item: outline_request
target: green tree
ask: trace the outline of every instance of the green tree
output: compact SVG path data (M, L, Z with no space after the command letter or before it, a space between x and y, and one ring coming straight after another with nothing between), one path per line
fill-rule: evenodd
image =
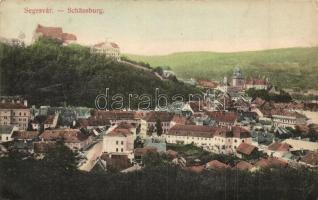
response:
M163 129L161 124L161 120L159 119L156 120L156 126L155 124L156 128L156 132L158 136L161 136L163 132Z

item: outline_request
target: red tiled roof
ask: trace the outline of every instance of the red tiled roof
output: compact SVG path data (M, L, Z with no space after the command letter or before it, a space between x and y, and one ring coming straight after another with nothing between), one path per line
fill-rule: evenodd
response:
M235 165L235 169L236 168L240 170L249 170L253 168L254 166L251 164L245 161L240 161Z
M268 83L266 79L257 79L251 78L253 79L247 79L245 82L246 85L267 85Z
M229 168L229 166L217 160L213 160L211 161L206 164L206 168L208 169L212 169L216 170L221 169L225 169Z
M214 133L221 128L212 127L208 126L190 125L181 125L177 124L170 129L167 135L176 135L185 136L204 137L213 137Z
M56 142L54 141L42 141L38 142L35 142L33 143L34 147L34 152L37 153L47 153L51 150L55 148L55 146Z
M14 131L11 137L11 138L19 140L31 140L37 138L37 137L39 133L36 131Z
M1 101L0 105L0 109L27 109L29 108L22 103L14 103L8 102L2 103Z
M117 128L115 129L106 135L108 137L126 137L130 135L132 135L132 134L129 129L121 128Z
M61 27L46 27L39 24L38 25L35 31L37 33L41 33L42 35L42 36L60 40L62 41L71 40L75 40L77 39L75 35L67 33L63 33L63 31Z
M250 144L245 143L241 143L237 148L236 151L243 154L248 155L250 155L256 148L256 147Z
M263 168L275 168L286 167L288 166L288 162L285 161L277 158L272 157L270 158L266 158L268 159L263 158L255 163L255 166Z
M216 88L219 84L216 82L208 80L197 80L198 85L205 88Z
M185 168L186 171L188 171L196 173L202 173L205 169L204 165L199 165L201 166L190 166Z
M305 155L305 156L301 158L301 161L305 163L310 165L317 166L318 164L318 153L316 152L311 151L309 152Z
M94 47L98 47L96 48L101 47L104 45L109 43L106 42L101 42L94 45ZM112 42L108 44L112 45L111 46L111 47L119 49L119 48L118 44Z
M110 43L113 48L119 48L118 44L111 42L113 43Z
M237 114L234 112L215 111L211 111L213 112L206 112L210 117L218 122L221 122L234 123L238 118Z
M138 148L134 149L134 154L137 156L144 156L149 153L155 153L157 152L157 148L156 147L152 147L148 146L143 148Z
M46 130L39 136L41 140L42 139L47 141L51 140L55 140L64 139L65 142L68 143L78 143L86 140L90 137L86 135L79 130L77 129L62 129L60 130Z
M177 115L175 115L171 121L177 123L175 124L186 125L194 125L194 123L189 120L185 117Z
M66 41L71 40L76 41L77 39L77 37L73 34L67 33L63 33L62 36L63 41Z
M275 142L268 146L268 150L275 151L288 151L292 148L289 144L285 143Z
M173 119L174 115L173 113L163 112L149 112L149 114L148 112L144 118L147 122L157 122L155 121L160 120L162 122L169 122Z
M92 117L98 118L102 118L106 120L106 119L111 120L128 120L141 119L141 114L134 111L119 111L117 110L109 111L95 110L93 113Z

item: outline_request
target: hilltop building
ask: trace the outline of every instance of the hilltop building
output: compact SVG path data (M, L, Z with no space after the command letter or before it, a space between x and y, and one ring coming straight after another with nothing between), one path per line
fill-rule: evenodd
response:
M40 37L44 37L58 40L62 42L66 45L71 43L75 43L77 41L77 37L73 34L69 33L65 33L61 27L48 27L38 24L34 32L32 40L34 42L40 38Z
M106 42L103 42L96 44L91 47L91 53L94 53L103 54L107 57L113 59L117 61L120 61L120 49L117 43L110 42L104 41Z

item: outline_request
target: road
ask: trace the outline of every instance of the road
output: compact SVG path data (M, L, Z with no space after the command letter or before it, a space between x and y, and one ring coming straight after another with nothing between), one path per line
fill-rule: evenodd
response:
M97 161L97 157L98 158L102 155L103 151L103 140L100 140L93 146L88 150L85 153L87 159L79 168L80 170L85 171L90 171L95 165Z

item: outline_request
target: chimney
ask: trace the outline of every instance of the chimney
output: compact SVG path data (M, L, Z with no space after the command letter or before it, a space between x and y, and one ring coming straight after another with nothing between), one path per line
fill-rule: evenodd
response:
M26 106L28 106L27 101L28 100L24 100L23 102L24 106L28 107Z

